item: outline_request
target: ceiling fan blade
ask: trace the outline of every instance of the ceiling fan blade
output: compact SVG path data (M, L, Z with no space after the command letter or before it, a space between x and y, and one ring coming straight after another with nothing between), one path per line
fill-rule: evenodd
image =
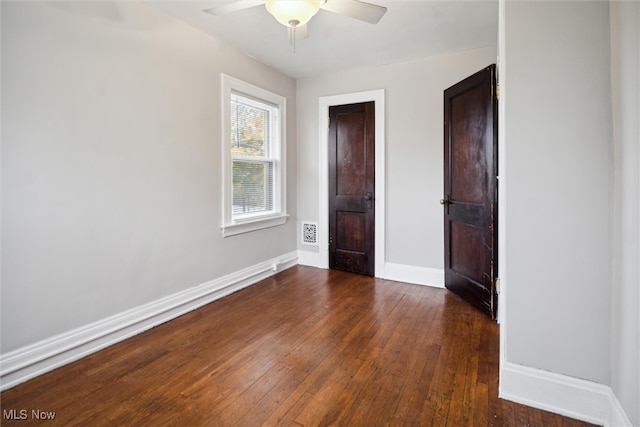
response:
M236 0L210 8L204 10L204 12L217 16L225 15L231 13L249 8L263 4L264 4L264 0Z
M294 31L293 27L287 27L288 31L288 38L290 41L293 40L294 35L295 34L295 39L297 40L301 40L305 39L309 37L308 28L307 24L302 25L298 26L295 29L295 33L294 32Z
M388 9L385 7L376 5L356 0L327 0L320 8L339 14L344 15L363 21L373 24L377 24Z

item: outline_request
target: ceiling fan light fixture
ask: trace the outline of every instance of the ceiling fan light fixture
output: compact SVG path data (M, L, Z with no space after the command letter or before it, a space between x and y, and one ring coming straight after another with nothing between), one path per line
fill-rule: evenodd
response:
M318 11L322 5L327 0L265 0L265 6L268 12L280 23L288 27L295 27L306 24Z

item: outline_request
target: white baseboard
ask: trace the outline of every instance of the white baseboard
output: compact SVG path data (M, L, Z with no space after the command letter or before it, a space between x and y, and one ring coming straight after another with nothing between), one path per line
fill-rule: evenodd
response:
M441 288L444 288L444 270L431 268L407 265L392 263L385 263L385 279L409 283L429 286Z
M200 285L157 300L99 321L13 351L0 355L0 390L4 390L102 349L202 306L260 281L297 264L298 252L294 251Z
M316 267L319 268L320 266L320 254L317 252L298 250L298 264L306 266Z
M620 427L633 426L611 388L605 385L528 367L509 362L502 362L499 385L499 397L511 401L588 422L609 427Z
M440 269L436 269L416 266L392 263L384 263L384 270L379 275L377 270L375 276L390 280L408 283L444 288L444 271ZM321 268L320 253L300 250L298 250L298 264L303 265Z

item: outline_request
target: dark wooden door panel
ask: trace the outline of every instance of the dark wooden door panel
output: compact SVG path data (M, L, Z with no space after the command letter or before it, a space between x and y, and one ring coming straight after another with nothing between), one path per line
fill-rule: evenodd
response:
M487 127L484 104L486 94L475 88L450 98L451 118L453 119L450 130L451 170L451 198L455 200L464 201L468 203L483 203L487 188L487 154L484 142Z
M365 236L366 226L366 217L362 213L338 211L336 214L336 225L338 229L347 230L351 231L347 233L337 233L336 238L337 247L344 250L360 252L364 253L367 247L366 234Z
M476 278L482 277L487 268L487 258L482 247L484 243L484 230L459 222L451 222L451 252L450 267L454 272L476 283Z
M497 299L495 291L495 282L497 267L497 103L495 96L495 65L492 65L446 90L444 94L445 126L444 130L445 174L444 178L445 274L445 286L481 310L495 318L497 311Z
M374 209L373 196L375 192L375 141L374 102L363 103L330 107L329 149L329 267L374 276Z
M337 137L336 147L337 153L335 160L337 163L337 170L336 179L337 185L336 196L352 196L359 198L366 192L367 164L367 151L365 145L365 128L366 120L365 111L346 112L335 114L336 139Z

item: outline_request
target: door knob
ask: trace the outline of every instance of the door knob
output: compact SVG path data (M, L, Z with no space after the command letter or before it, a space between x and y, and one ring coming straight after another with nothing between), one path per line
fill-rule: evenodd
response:
M450 203L450 201L449 197L447 197L443 199L440 199L439 203L442 205L445 205Z
M444 199L440 199L440 204L443 205L445 204L445 200Z

